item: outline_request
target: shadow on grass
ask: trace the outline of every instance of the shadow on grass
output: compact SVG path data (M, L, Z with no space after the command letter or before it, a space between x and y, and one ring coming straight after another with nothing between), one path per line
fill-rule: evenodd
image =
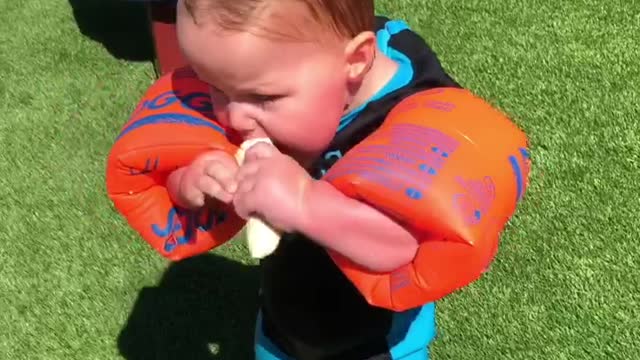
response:
M258 303L259 276L257 267L243 265L219 256L208 254L172 264L156 287L142 289L127 322L118 339L118 345L121 356L129 360L155 359L226 360L241 360L253 358L253 335Z
M145 2L140 0L69 0L75 20L81 33L89 38L102 44L115 58L131 61L154 61L154 50Z

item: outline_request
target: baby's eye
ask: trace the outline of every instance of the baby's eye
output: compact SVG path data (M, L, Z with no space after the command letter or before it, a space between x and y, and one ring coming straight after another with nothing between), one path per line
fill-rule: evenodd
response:
M225 99L227 98L225 94L219 89L213 86L209 86L209 88L210 96L214 97L217 99Z
M276 95L256 94L250 94L248 98L252 101L250 102L261 103L268 103L273 102L282 97L281 95Z

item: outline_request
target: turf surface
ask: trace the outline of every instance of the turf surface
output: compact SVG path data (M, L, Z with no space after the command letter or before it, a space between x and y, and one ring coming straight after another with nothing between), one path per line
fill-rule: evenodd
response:
M0 0L0 269L0 359L250 359L258 273L241 242L172 266L153 253L124 223L105 196L104 161L117 131L154 75L139 5L132 2L85 0ZM640 27L640 2L618 0L522 1L389 0L376 2L379 12L405 19L429 41L447 69L460 82L505 111L529 134L534 165L529 193L506 232L497 261L485 278L439 303L439 337L433 348L433 359L640 359L640 299L639 194L636 179L640 171L640 73L637 63L640 53L636 30Z

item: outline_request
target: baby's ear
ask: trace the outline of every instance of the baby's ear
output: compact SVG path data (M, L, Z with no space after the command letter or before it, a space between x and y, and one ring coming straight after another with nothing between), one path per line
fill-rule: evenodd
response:
M349 41L345 49L345 57L347 61L348 68L347 75L350 81L358 82L362 81L365 75L367 74L371 67L375 58L376 44L376 38L374 33L370 31L362 32Z

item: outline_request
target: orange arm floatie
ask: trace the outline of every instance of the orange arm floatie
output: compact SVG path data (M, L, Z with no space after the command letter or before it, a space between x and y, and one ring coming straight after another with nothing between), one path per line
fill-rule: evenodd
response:
M335 262L372 305L402 311L434 301L476 280L487 269L497 251L500 234L526 189L530 163L527 148L527 138L507 117L467 90L448 88L427 91L413 95L397 105L380 128L350 151L330 169L324 178L346 195L365 202L387 214L410 230L420 242L414 261L390 273L376 273L360 267L341 255L330 252Z
M106 185L108 194L117 209L134 229L157 251L168 259L178 260L205 252L231 239L245 224L230 207L222 206L217 209L206 209L196 212L178 208L171 201L165 186L167 177L175 169L187 165L198 155L208 150L219 149L234 155L238 147L228 140L225 131L213 118L207 85L197 79L194 73L187 69L180 69L161 77L148 89L128 122L122 129L108 157L106 173Z

